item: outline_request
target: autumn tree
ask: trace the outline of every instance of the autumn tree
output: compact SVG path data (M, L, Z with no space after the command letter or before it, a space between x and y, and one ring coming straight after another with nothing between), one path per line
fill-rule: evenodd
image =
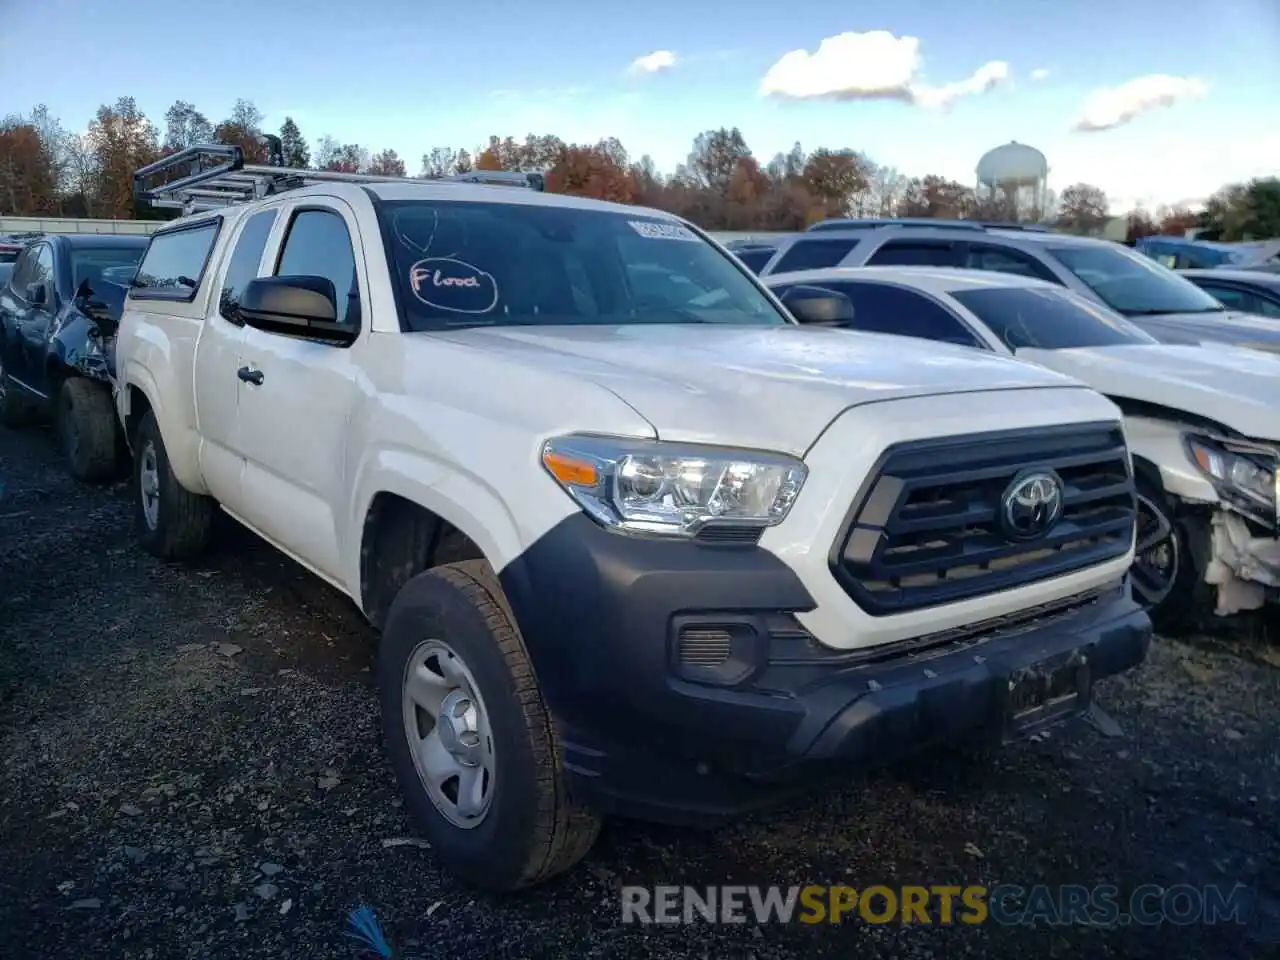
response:
M546 174L546 191L630 204L634 196L634 184L626 168L610 151L607 143L602 142L593 146L568 146L563 149L557 162Z
M179 99L165 113L165 132L162 148L166 153L176 152L196 144L209 143L215 140L213 124L192 104Z
M730 129L723 128L702 132L696 138L686 166L688 173L698 185L723 198L727 194L734 171L741 159L752 156L741 131L737 127Z
M1182 237L1190 230L1200 227L1200 215L1182 206L1176 206L1170 207L1160 207L1157 212L1157 218L1158 233L1162 235Z
M57 198L57 179L56 172L34 124L10 117L0 125L0 203L5 211L20 216L34 216L53 213Z
M424 178L432 179L450 176L457 172L458 152L451 147L435 147L422 156L420 176Z
M861 160L855 151L820 148L808 156L801 175L810 195L824 206L826 214L833 217L845 216L850 213L854 197L866 189L868 182Z
M369 163L367 152L356 144L341 144L327 134L317 142L315 153L315 169L334 172L357 173L365 169Z
M1139 238L1155 235L1160 232L1159 225L1145 210L1140 208L1130 212L1126 217L1126 233L1125 242L1132 246Z
M286 116L280 130L281 145L284 165L291 168L302 169L308 168L311 159L309 147L292 117Z
M1210 197L1199 219L1206 237L1228 242L1263 239L1280 235L1280 177L1257 178L1245 184L1232 184L1223 188Z
M652 157L644 154L639 161L629 165L628 174L632 183L632 193L635 203L644 206L657 207L663 203L666 186L665 181L657 169Z
M899 216L955 220L971 217L977 209L976 199L971 189L955 181L934 175L907 181L898 205Z
M97 174L96 194L101 214L115 218L126 218L134 216L133 175L136 170L154 161L158 153L158 135L156 129L138 107L133 97L121 97L113 104L100 107L87 135L93 153Z
M1073 232L1092 233L1102 228L1108 222L1108 201L1105 193L1098 187L1084 183L1078 183L1064 189L1061 195L1056 222L1058 226Z
M268 159L266 146L261 137L262 114L250 100L237 99L229 118L218 125L214 131L214 139L219 143L241 146L246 163L266 163Z
M394 149L384 149L369 161L366 172L372 175L399 177L407 176L405 164Z
M506 169L503 165L503 161L498 151L491 147L482 150L478 155L475 162L475 169L481 171L500 171Z

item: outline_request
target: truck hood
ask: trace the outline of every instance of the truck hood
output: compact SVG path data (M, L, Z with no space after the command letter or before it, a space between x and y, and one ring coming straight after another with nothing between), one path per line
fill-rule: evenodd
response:
M1135 345L1061 350L1019 349L1017 356L1079 379L1107 396L1157 404L1214 421L1256 440L1280 440L1280 358L1266 353L1219 344L1201 346L1179 345Z
M855 405L891 399L985 391L1083 387L1078 382L1032 365L972 350L897 337L801 326L737 327L696 324L479 328L426 334L548 372L551 390L557 376L585 379L613 392L652 424L662 439L741 445L802 455L838 414Z
M1171 344L1225 343L1248 348L1280 352L1280 321L1239 311L1227 310L1219 313L1178 313L1128 317L1129 321L1164 343Z

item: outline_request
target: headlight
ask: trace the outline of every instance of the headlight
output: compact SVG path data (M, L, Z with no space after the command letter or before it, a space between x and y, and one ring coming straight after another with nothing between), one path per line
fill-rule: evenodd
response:
M787 515L807 476L805 464L786 455L654 441L572 435L546 441L541 457L545 469L597 522L623 531L691 537L707 525L766 527L780 523Z
M1274 459L1267 463L1260 455L1252 456L1228 450L1221 444L1202 437L1189 436L1186 441L1191 457L1201 471L1213 482L1219 493L1241 509L1273 527L1280 518L1277 513L1277 488L1280 484Z

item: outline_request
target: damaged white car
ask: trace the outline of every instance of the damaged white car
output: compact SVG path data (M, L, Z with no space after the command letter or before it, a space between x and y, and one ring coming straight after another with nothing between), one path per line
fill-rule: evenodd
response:
M1164 345L1109 309L1066 290L1035 279L994 272L933 268L871 268L816 269L764 279L799 319L838 325L852 329L918 337L1009 354L1075 377L1112 399L1126 414L1125 427L1138 480L1140 517L1132 584L1161 628L1192 628L1214 614L1225 616L1280 599L1280 517L1278 511L1280 448L1280 356L1224 345ZM846 294L853 303L853 319L805 315L806 287Z

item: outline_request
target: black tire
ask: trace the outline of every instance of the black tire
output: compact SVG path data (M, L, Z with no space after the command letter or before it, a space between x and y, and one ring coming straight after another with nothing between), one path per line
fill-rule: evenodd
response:
M557 735L544 703L524 643L492 569L485 561L470 560L436 567L413 578L399 591L389 611L379 650L378 681L384 732L393 769L411 815L427 836L438 859L449 872L476 887L494 891L511 891L539 883L574 866L592 847L601 826L597 814L573 805L566 790ZM473 675L492 732L495 784L486 815L476 826L455 826L438 809L419 776L411 750L403 702L405 673L424 640L437 637L455 651Z
M63 382L58 393L56 423L60 446L75 479L90 483L98 483L114 479L119 475L121 463L118 458L117 433L117 419L109 388L103 382L72 376Z
M148 410L141 420L134 443L132 483L135 507L135 525L139 541L148 552L161 559L176 560L193 558L206 550L210 541L216 504L212 498L193 493L185 489L173 474L154 413ZM156 479L154 516L149 515L143 480L144 466L149 472L153 466Z
M0 363L0 424L10 428L18 428L26 425L33 419L34 405L29 398L25 396L21 388L11 382Z
M1193 517L1181 516L1158 485L1143 477L1137 479L1139 506L1139 546L1131 573L1135 597L1147 610L1157 631L1166 635L1175 636L1207 629L1215 618L1215 587L1204 582L1204 572L1198 559L1205 554L1202 546L1194 540L1207 534ZM1160 566L1155 561L1161 547L1172 560L1157 589L1151 569ZM1146 551L1141 549L1145 541L1150 541L1161 532L1167 534L1163 540L1154 540Z

